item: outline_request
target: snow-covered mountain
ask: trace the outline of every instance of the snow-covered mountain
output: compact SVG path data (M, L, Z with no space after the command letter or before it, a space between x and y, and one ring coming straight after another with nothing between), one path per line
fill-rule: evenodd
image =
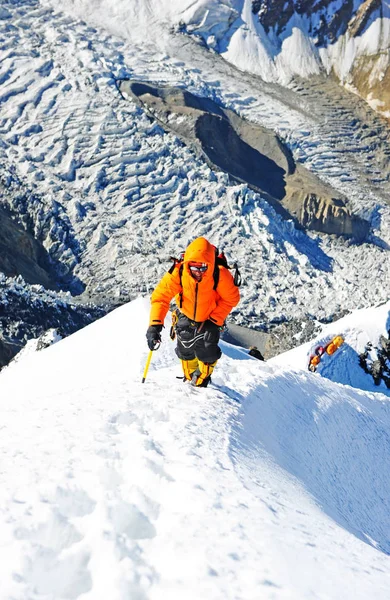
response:
M389 539L390 340L390 195L389 132L387 124L356 95L351 95L320 72L352 65L380 65L386 82L388 2L367 2L302 2L266 2L198 0L4 0L0 11L0 360L33 336L25 348L0 374L1 419L0 454L0 600L219 600L388 599L390 584ZM137 81L159 89L184 90L195 100L237 116L249 131L272 131L296 163L345 200L349 214L369 225L363 241L306 230L279 213L264 195L211 164L131 97L122 95L123 81ZM209 388L197 391L176 378L181 372L165 326L162 348L154 354L145 384L140 384L147 356L148 295L174 256L198 235L204 235L239 263L244 282L241 302L231 317L236 323L274 332L269 356L308 340L306 344L263 363L250 357L245 349L222 342L223 354ZM361 50L372 43L375 27L381 31L382 63L363 61ZM336 335L345 341L333 355L320 352ZM308 370L309 357L322 355L315 374ZM105 311L124 303L121 307L84 328ZM351 84L352 71L344 70L345 82Z
M387 1L377 0L343 1L325 0L314 2L308 1L252 0L252 13L256 15L267 36L268 46L272 48L273 62L279 72L277 76L283 78L287 81L296 75L306 77L317 74L324 70L328 74L332 74L351 91L359 94L376 110L390 119L390 63L389 59L390 39L390 7Z
M15 224L16 232L27 231L29 243L18 246L21 263L30 258L26 249L34 240L55 276L60 303L68 303L64 291L83 292L77 301L112 306L150 291L169 264L168 256L177 254L195 236L204 235L239 263L243 275L242 300L232 317L237 323L267 330L277 323L294 321L294 335L303 323L331 320L348 311L387 301L390 278L388 255L390 240L389 177L389 130L382 120L355 96L350 96L334 83L318 81L288 89L238 69L205 46L182 25L196 22L222 40L224 27L234 25L230 15L248 9L248 2L156 2L111 0L107 2L30 0L2 2L0 25L0 105L1 207ZM196 96L212 100L248 121L277 133L296 161L348 200L348 211L369 224L369 233L363 243L297 229L293 222L280 216L262 195L210 166L172 132L167 132L134 102L119 93L120 82L131 79L188 90ZM31 295L31 284L42 283L42 272L36 269L37 281L18 282L19 293L23 287L32 311L44 317L46 309L31 299L47 293L36 288ZM282 333L289 346L299 342ZM12 269L4 275L16 275Z
M207 47L219 53L227 60L242 70L257 74L265 81L289 84L294 77L311 77L323 73L333 75L351 91L359 94L376 110L390 119L390 65L389 61L390 35L390 7L385 0L201 0L130 0L112 0L103 4L90 0L66 0L62 5L70 8L89 21L100 23L103 13L105 25L115 33L119 32L125 37L142 39L146 28L151 38L158 32L157 43L162 48L167 48L167 33L171 29L199 37ZM58 7L56 0L44 0L54 7Z
M210 388L197 390L175 378L181 371L167 332L160 350L154 353L145 384L140 383L147 356L144 327L149 308L147 299L140 298L45 350L25 355L0 374L1 418L0 521L1 600L130 600L198 599L217 600L270 600L320 598L327 600L387 600L390 581L390 487L389 472L390 392L383 384L377 388L358 366L357 355L369 339L376 347L381 335L387 337L390 324L390 305L354 313L320 333L317 344L334 332L346 338L335 354L324 359L322 375L307 371L309 348L299 348L264 364L250 357L245 350L222 343L223 353ZM364 377L366 392L345 384L346 364L349 382L353 385Z

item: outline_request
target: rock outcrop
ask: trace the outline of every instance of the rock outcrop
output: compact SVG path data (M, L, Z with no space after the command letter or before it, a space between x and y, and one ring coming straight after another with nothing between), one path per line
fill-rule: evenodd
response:
M360 241L364 240L369 230L369 223L351 213L347 206L347 200L301 165L297 164L287 146L271 131L257 124L250 123L230 110L226 109L209 99L199 97L178 88L162 87L134 81L122 81L119 87L122 94L130 96L166 129L173 132L195 151L206 159L210 165L224 171L237 181L247 183L249 187L260 193L284 218L291 218L303 228L325 233L340 235Z
M296 171L287 178L286 192L284 203L293 217L306 229L355 239L360 241L364 240L369 230L368 222L352 214L348 209L345 201L338 197L330 187L325 185L300 165L297 165Z
M390 119L390 29L389 25L390 11L388 4L380 0L362 0L358 2L347 0L336 3L332 0L323 0L316 2L305 0L252 0L252 11L274 43L278 40L280 47L289 34L289 30L293 25L300 28L318 49L325 71L334 74L342 84L356 92L370 104L370 106Z
M50 272L51 268L49 256L43 246L19 225L7 214L5 210L0 208L0 271L10 277L21 275L26 282L34 284L40 284L48 288L56 289L57 286Z
M20 276L16 278L7 278L0 272L0 368L8 364L13 357L19 352L29 339L40 337L47 330L55 328L62 338L91 323L109 311L86 303L76 302L68 295L57 291L47 290L41 285L27 285Z
M354 12L354 5L353 0L345 0L337 5L333 0L323 0L316 2L308 0L269 0L252 0L252 12L258 15L260 22L268 34L272 29L279 35L282 33L290 20L295 14L309 18L316 16L310 27L310 34L316 41L317 45L324 45L328 40L332 43L341 35L345 33L348 27L348 23L352 19Z

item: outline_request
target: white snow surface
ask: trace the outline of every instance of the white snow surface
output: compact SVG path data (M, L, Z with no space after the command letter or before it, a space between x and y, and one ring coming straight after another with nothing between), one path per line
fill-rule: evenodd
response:
M90 286L94 297L132 297L147 293L168 267L168 255L175 255L199 234L225 250L230 260L238 260L243 274L242 301L234 318L259 327L273 319L300 318L307 314L326 319L342 311L371 306L389 299L390 279L388 252L390 245L390 208L382 199L389 185L379 166L372 140L354 130L354 108L326 106L315 97L312 102L287 89L265 83L230 66L218 56L183 35L171 32L184 15L206 14L212 35L222 11L231 12L231 24L244 9L249 21L249 5L238 2L147 2L112 0L107 2L32 0L6 3L0 22L0 121L2 177L18 186L6 200L16 213L33 221L36 235L63 265ZM114 82L126 77L184 88L222 103L248 119L275 130L291 149L296 159L348 197L352 211L372 222L372 236L361 246L297 231L291 221L283 221L265 201L246 186L232 183L224 173L213 171L174 136L150 121L134 103L121 97ZM253 22L247 34L252 40L259 26ZM306 43L299 33L294 38L303 49Z
M2 600L184 600L255 600L259 599L387 600L390 583L390 486L389 473L390 398L373 387L365 392L306 371L305 347L264 364L252 358L243 349L222 343L223 355L216 368L211 387L199 391L175 378L181 371L165 326L162 348L154 353L145 384L140 383L148 353L145 338L149 301L140 297L73 335L40 352L28 353L0 374L1 418L0 458L0 596ZM365 336L374 341L390 324L390 305L354 314L338 322L335 331L346 335L346 343L329 359L344 369L344 358L351 361L350 372L360 369L350 356L353 341Z
M348 31L336 41L328 40L329 44L317 51L311 32L318 24L319 16L315 9L310 17L294 14L278 37L273 30L266 34L256 15L252 14L252 0L110 0L105 2L93 0L64 0L60 6L94 24L104 23L108 30L130 39L145 40L145 36L164 51L170 47L169 31L181 24L186 25L187 31L202 37L208 46L219 51L224 58L244 71L260 75L264 80L288 84L294 76L309 77L323 69L329 72L333 68L343 84L348 84L353 64L362 57L382 53L387 56L390 43L390 7L387 2L382 2L381 10L374 13L361 35L353 38ZM329 7L329 12L340 8L342 1L338 0ZM44 0L46 4L59 8L58 0ZM388 55L383 64L383 73L389 64Z

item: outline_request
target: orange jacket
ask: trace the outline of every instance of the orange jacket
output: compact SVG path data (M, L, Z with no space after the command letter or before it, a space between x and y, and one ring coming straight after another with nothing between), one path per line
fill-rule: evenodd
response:
M238 289L229 270L219 265L219 281L216 291L214 288L215 247L204 238L200 237L193 241L187 248L185 252L181 279L180 283L180 266L176 266L172 271L165 274L154 290L151 297L151 306L150 325L162 324L169 309L170 302L174 296L175 301L181 312L191 319L197 322L202 322L208 319L221 326L234 306L238 304L240 297ZM202 280L198 283L191 275L188 265L189 261L207 263L208 269L203 276Z

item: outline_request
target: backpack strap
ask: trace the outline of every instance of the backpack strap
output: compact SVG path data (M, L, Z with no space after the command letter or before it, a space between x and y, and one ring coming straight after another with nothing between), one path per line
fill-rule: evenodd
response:
M219 282L219 276L220 272L219 267L221 266L227 269L232 270L228 263L226 257L224 253L215 248L215 265L213 274L214 280L214 285L213 289L216 290ZM234 284L238 287L240 287L242 280L241 275L236 262L233 264L234 274Z
M172 274L175 268L179 266L179 272L180 284L181 288L182 288L182 278L183 268L184 252L182 252L179 256L179 258L173 257L171 255L170 260L174 261L168 272L168 273ZM182 291L178 293L180 297L179 308L182 308L183 300L183 289L180 290Z
M242 282L242 279L241 274L238 267L238 264L235 262L233 265L234 270L235 268L234 277L234 284L238 287L240 287Z
M216 290L219 282L220 272L219 267L219 263L218 258L219 252L217 248L215 248L215 262L213 274L214 281L213 290Z

